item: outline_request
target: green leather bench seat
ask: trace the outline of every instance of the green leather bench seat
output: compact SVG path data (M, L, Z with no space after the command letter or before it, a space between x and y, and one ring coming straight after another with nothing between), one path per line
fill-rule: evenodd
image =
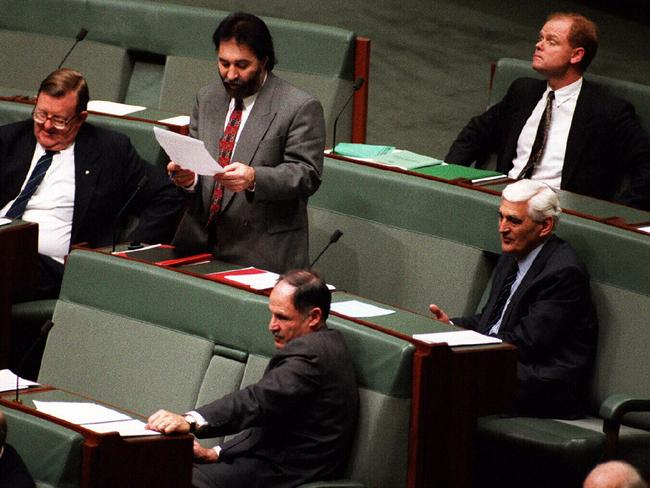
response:
M13 446L18 451L28 467L30 472L37 482L38 488L73 488L79 486L81 474L80 470L81 462L83 438L80 434L66 428L10 408L0 407L6 417L8 426L8 435L7 442Z
M267 329L268 318L268 298L184 274L95 252L75 250L69 255L60 298L57 303L53 319L55 325L48 338L38 381L67 389L147 415L159 408L184 411L258 380L275 350ZM354 358L361 400L359 421L348 478L368 486L405 486L408 461L408 440L411 403L413 344L333 316L327 323L342 332ZM211 439L205 445L212 445L220 439Z
M23 32L0 29L0 64L3 68L0 72L0 86L15 88L17 94L36 94L41 81L51 72L55 70L73 44L75 33L68 37L60 37L30 32ZM117 46L90 41L84 41L78 45L64 63L64 67L72 68L84 73L89 85L91 98L102 100L124 101L133 67L132 62L124 48Z

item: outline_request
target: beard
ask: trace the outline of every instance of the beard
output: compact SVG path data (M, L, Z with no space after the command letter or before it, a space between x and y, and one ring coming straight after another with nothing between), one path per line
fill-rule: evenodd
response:
M260 88L262 84L264 72L263 68L261 68L253 74L249 80L242 80L241 78L235 81L228 81L222 77L222 82L226 91L231 98L242 99L250 96L256 93Z

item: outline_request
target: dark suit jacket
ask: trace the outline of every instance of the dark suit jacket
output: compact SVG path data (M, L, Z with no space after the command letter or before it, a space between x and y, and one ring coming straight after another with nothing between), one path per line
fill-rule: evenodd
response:
M71 244L87 241L91 247L111 245L113 224L117 213L135 190L142 177L146 175L149 179L142 190L131 203L126 214L139 215L139 224L129 238L149 242L170 242L175 229L176 219L182 201L176 188L171 184L163 171L141 159L127 137L122 134L85 123L81 128L75 141L75 198L71 237ZM33 121L28 120L0 127L0 208L17 196L28 172L35 148L36 142L33 132Z
M221 462L226 463L236 458L243 460L253 458L266 460L269 467L268 472L241 473L241 480L234 486L254 486L243 482L252 475L259 487L292 487L309 481L341 478L346 466L355 430L358 404L358 393L353 365L342 335L337 331L326 328L292 340L272 358L261 381L196 410L208 421L208 426L200 435L211 436L237 433L245 429L250 429L223 445L219 463L207 466L218 470Z
M633 106L628 102L613 96L603 87L584 80L577 102L568 138L561 183L562 189L607 200L613 200L640 208L650 209L650 138L637 121ZM485 161L492 152L497 154L497 170L503 173L509 173L516 154L517 141L526 122L546 88L546 82L529 78L521 78L514 81L503 99L483 114L473 118L461 132L444 159L450 163L469 165L475 161ZM631 185L619 197L616 193L621 188L624 175Z
M504 315L497 337L518 347L518 376L520 392L517 402L517 413L537 416L574 417L584 413L585 396L597 340L597 318L591 299L588 273L570 245L553 235L547 241L515 292ZM505 279L515 260L512 255L503 254L497 265L489 298L482 312L470 317L452 318L455 324L489 335L491 324L487 323Z
M3 454L0 458L0 488L35 488L35 484L24 463L20 456L11 445L5 444Z
M256 172L256 191L235 193L225 189L220 212L215 221L216 258L243 265L251 265L278 272L307 266L309 262L307 200L318 188L321 181L325 135L324 117L321 104L313 97L269 73L243 129L231 161L252 165ZM230 99L220 80L199 90L191 120L190 135L203 141L214 158L218 156L218 141L222 134ZM206 227L215 181L210 177L200 177L190 207L180 224L174 242L183 253L205 252L211 245Z

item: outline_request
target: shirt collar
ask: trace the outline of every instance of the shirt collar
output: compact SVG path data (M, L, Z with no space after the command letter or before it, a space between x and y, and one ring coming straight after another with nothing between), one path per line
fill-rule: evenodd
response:
M540 244L526 255L524 258L518 261L519 273L525 274L532 265L533 262L540 252L547 240L546 240Z
M580 92L583 83L583 79L581 76L579 79L572 83L554 91L555 101L555 106L559 106L566 102L574 97L577 97ZM548 93L552 90L548 84L544 96L544 99Z

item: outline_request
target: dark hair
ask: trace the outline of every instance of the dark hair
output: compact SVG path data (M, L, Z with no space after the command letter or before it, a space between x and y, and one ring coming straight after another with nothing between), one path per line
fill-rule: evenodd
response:
M213 42L217 51L221 42L234 39L237 44L242 44L248 46L259 60L263 62L266 61L265 68L271 72L276 63L272 37L268 28L262 19L254 15L241 12L237 12L229 15L220 22L213 35Z
M573 48L583 47L584 51L584 55L579 65L584 73L594 58L598 48L598 32L597 25L592 21L586 17L580 14L572 12L555 12L548 16L547 21L555 19L564 18L571 21L571 25L568 37L569 42Z
M290 285L296 289L293 296L293 306L303 315L307 314L312 308L316 307L320 308L322 313L321 322L323 323L328 319L331 303L331 293L325 281L317 272L310 270L296 269L298 270L292 270L280 276L278 283L283 281Z
M89 99L89 91L87 83L83 76L80 72L67 68L63 68L50 73L41 83L38 93L43 93L56 98L60 98L65 96L69 93L76 93L77 97L77 114L86 110Z

